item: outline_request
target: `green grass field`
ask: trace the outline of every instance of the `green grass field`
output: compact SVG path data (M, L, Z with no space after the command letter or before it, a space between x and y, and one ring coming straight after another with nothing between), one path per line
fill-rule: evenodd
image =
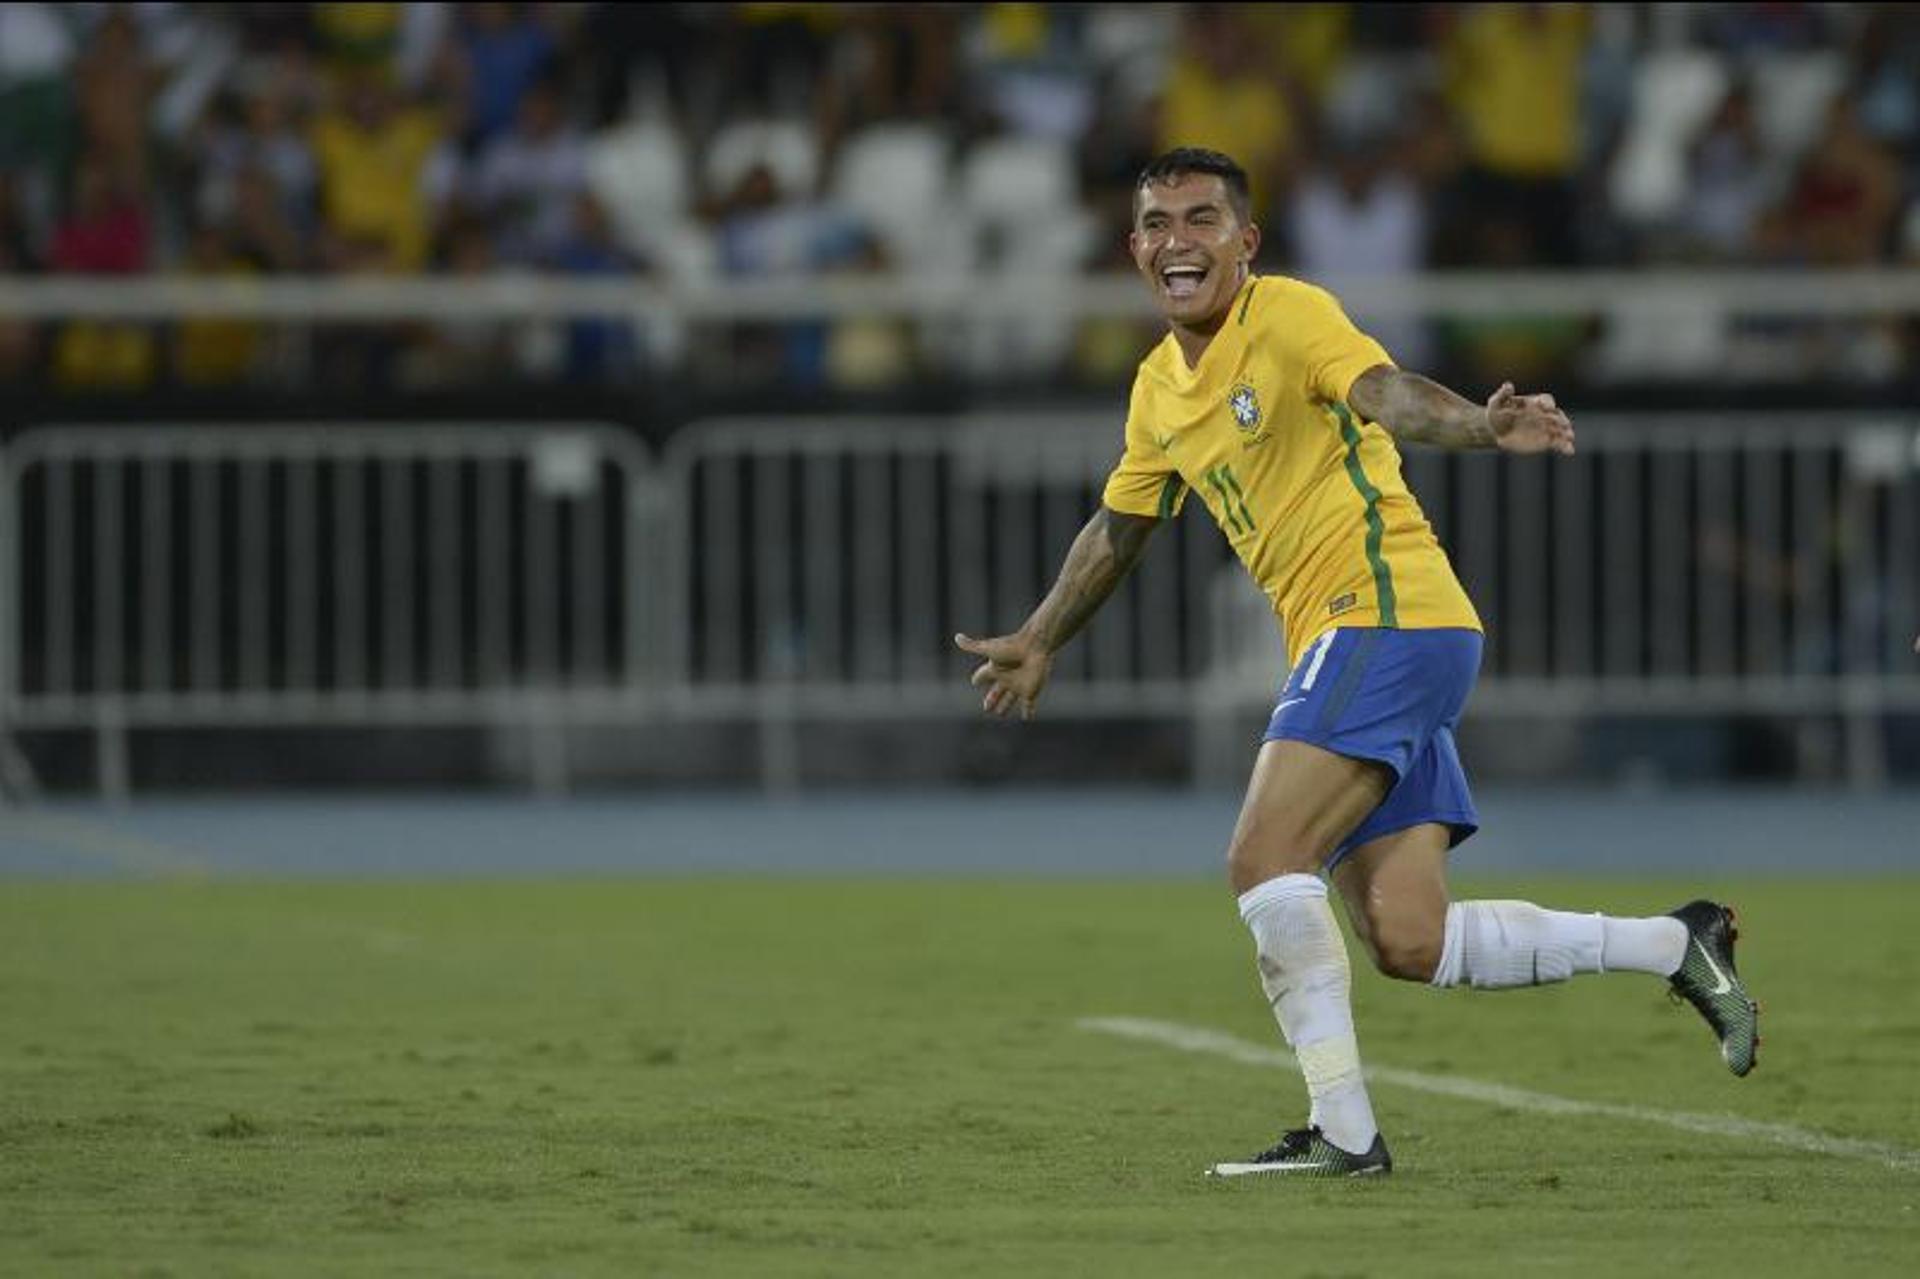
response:
M0 1274L1361 1275L1908 1273L1920 1251L1920 1160L1838 1156L1616 1118L1546 1114L1380 1085L1375 1098L1400 1170L1371 1184L1209 1184L1202 1165L1255 1150L1303 1113L1299 1079L1280 1070L1086 1031L1085 1016L1160 1018L1277 1046L1230 898L1212 883L746 880L356 884L0 882ZM1743 912L1742 970L1767 1008L1761 1068L1743 1082L1724 1072L1703 1026L1650 979L1624 976L1505 994L1437 993L1356 974L1362 1047L1375 1065L1492 1081L1578 1099L1756 1119L1920 1151L1920 881L1720 883ZM1691 891L1673 883L1470 884L1572 907L1665 909Z

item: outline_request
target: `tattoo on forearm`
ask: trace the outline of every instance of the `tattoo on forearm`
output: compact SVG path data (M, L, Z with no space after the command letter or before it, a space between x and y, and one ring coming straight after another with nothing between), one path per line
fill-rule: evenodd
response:
M1401 440L1451 449L1481 449L1497 447L1483 407L1470 402L1444 386L1418 374L1382 366L1364 373L1354 384L1350 394L1353 407L1365 417L1382 425Z
M1102 506L1087 523L1076 538L1049 593L1023 627L1050 652L1058 650L1079 632L1137 563L1159 521L1150 517L1126 515Z

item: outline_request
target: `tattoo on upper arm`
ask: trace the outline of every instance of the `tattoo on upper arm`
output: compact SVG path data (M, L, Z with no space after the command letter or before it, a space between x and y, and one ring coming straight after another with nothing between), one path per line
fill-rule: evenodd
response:
M1378 423L1400 440L1455 449L1491 448L1495 442L1478 407L1446 387L1421 375L1381 364L1362 374L1354 383L1349 394L1349 405L1365 419Z
M1389 387L1398 371L1391 366L1382 364L1366 370L1352 384L1348 396L1349 405L1363 418L1370 421L1380 421L1386 413L1386 403Z

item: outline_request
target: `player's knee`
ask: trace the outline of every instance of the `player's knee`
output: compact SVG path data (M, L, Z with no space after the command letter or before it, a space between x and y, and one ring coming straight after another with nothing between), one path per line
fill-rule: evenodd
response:
M1243 892L1262 882L1282 874L1313 873L1318 870L1320 859L1298 838L1273 838L1257 832L1236 832L1227 849L1229 878L1236 892Z
M1430 927L1423 921L1402 916L1393 920L1377 919L1370 921L1370 952L1379 971L1386 976L1407 981L1430 982L1438 968L1444 944L1444 927Z
M1376 965L1384 975L1405 981L1426 983L1431 981L1438 968L1441 953L1439 945L1430 945L1424 942L1377 945L1375 952Z

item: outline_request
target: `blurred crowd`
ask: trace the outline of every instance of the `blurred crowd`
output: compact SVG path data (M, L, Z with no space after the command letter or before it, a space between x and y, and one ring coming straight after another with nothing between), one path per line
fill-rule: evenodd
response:
M464 277L519 271L686 280L943 273L1069 276L1124 267L1133 178L1151 155L1175 143L1231 152L1252 172L1268 267L1318 278L1409 274L1431 267L1529 268L1691 263L1868 267L1920 258L1920 10L1900 5L379 4L66 4L0 3L0 274L431 274ZM961 338L886 319L729 326L694 336L601 318L550 325L471 320L297 328L236 321L35 324L0 317L0 379L77 387L229 386L298 381L424 389L511 379L621 385L670 369L741 383L866 389L900 384L942 360L1008 376L1124 377L1143 347L1134 323L1010 326ZM1580 357L1631 375L1722 367L1746 348L1756 369L1778 372L1778 325L1598 339L1591 321L1510 318L1440 326L1386 317L1371 325L1405 363L1461 359L1518 376ZM1825 340L1861 377L1892 376L1913 359L1910 327L1886 323L1793 337L1799 351Z

